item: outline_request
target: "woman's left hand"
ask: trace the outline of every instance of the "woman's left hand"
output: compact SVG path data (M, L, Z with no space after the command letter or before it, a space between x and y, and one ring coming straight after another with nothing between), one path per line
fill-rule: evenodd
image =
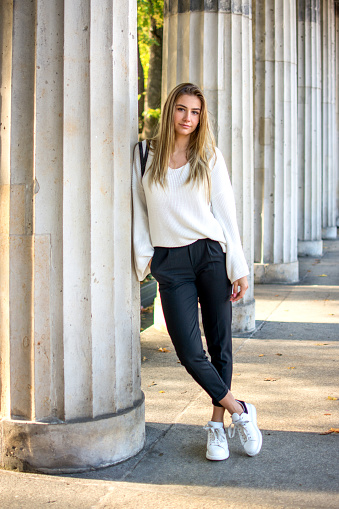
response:
M248 285L247 276L245 276L233 282L233 291L230 300L231 302L235 302L238 301L243 298L248 288Z

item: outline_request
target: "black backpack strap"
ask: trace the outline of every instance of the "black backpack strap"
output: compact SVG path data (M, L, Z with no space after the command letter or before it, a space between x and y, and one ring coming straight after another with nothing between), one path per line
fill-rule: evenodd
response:
M148 141L146 141L146 149L145 154L143 154L142 141L138 142L139 148L140 159L141 167L141 177L143 177L145 172L146 165L149 151L149 148Z

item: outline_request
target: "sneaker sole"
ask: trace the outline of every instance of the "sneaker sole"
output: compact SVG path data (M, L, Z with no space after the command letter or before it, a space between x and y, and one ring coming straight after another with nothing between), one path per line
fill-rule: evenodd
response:
M225 457L216 457L209 455L208 451L206 454L206 458L211 461L221 461L225 460L229 458L229 454L226 454L225 452Z
M257 448L255 452L251 453L246 452L247 455L252 457L256 455L260 452L262 445L262 435L257 425L257 415L256 410L254 406L250 404L246 404L249 408L250 412L250 416L253 424L254 425L256 430L259 437L259 443Z

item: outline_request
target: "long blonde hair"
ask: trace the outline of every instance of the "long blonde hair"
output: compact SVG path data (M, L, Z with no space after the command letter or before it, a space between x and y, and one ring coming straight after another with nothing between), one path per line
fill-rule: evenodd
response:
M175 146L174 113L177 102L180 96L185 95L195 96L199 98L201 102L201 107L199 123L195 131L191 133L187 151L187 159L189 163L189 174L186 183L201 184L206 186L208 199L210 199L211 183L209 163L211 159L215 154L215 141L210 127L206 101L202 92L196 85L189 83L183 83L176 86L170 93L164 105L159 125L157 134L154 138L150 140L150 148L153 153L153 159L148 171L149 171L150 184L159 184L164 188L166 185L166 179L170 157L174 150Z

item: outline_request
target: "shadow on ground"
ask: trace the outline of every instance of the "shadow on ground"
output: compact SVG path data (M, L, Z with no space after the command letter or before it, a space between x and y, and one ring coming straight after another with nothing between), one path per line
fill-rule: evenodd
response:
M325 435L301 432L286 432L271 430L263 430L263 447L261 453L253 458L249 458L243 451L238 438L229 440L230 458L222 462L210 462L205 459L205 441L206 433L201 427L178 424L169 425L160 423L149 423L147 427L147 443L145 449L136 457L123 464L87 474L80 474L74 477L119 481L157 485L194 485L214 487L230 486L257 489L301 490L322 492L325 485L327 492L338 492L338 457L327 453L338 446L338 437L333 434Z
M255 333L251 335L252 338L257 339L267 339L274 340L293 339L297 340L299 339L311 341L339 341L339 324L310 323L308 322L303 323L295 322L267 322L256 322L257 329ZM242 337L239 334L238 337Z

